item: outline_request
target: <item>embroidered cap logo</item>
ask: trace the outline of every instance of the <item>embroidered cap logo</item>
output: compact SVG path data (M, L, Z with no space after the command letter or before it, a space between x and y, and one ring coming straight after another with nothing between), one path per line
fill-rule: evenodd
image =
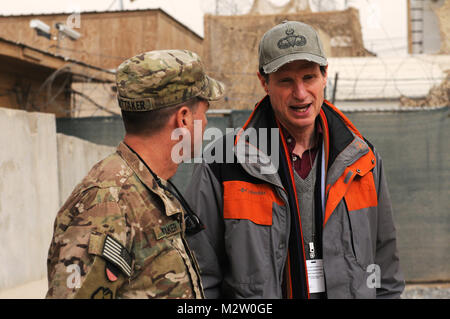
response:
M285 32L287 36L283 38L280 39L277 44L278 48L282 49L286 49L290 47L302 46L306 45L307 41L305 37L301 35L296 35L295 36L294 31L295 30L290 27L288 27Z

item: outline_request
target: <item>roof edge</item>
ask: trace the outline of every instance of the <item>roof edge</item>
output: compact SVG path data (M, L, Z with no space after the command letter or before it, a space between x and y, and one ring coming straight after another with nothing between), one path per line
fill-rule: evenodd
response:
M115 70L110 70L101 68L93 65L87 64L87 63L70 58L60 55L45 51L41 50L42 49L35 48L23 43L19 42L17 42L0 37L0 42L6 43L17 47L23 48L37 52L48 57L55 58L65 62L72 63L80 66L111 75L115 75ZM42 64L40 63L36 62L38 63L36 64Z
M137 9L123 10L93 11L80 11L79 14L105 14L110 13L127 12L134 13L132 12L154 11L158 11L166 15L178 23L196 36L203 40L205 38L185 24L180 21L163 9L158 7L158 8ZM1 15L0 13L0 18L17 17L31 17L42 16L69 15L75 13L72 11L65 11L63 12L44 13L28 14L21 14Z

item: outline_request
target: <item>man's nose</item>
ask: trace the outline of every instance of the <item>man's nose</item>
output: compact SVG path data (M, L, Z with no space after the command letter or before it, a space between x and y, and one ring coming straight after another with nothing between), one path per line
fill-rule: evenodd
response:
M303 82L295 82L293 96L294 94L294 97L300 100L301 100L305 99L307 95L307 91Z

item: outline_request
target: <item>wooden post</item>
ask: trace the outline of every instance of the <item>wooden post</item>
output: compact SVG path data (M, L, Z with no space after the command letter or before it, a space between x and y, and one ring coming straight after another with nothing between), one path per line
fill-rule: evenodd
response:
M332 103L334 106L335 102L337 89L337 85L338 81L339 73L335 73L335 77L333 89L332 99Z

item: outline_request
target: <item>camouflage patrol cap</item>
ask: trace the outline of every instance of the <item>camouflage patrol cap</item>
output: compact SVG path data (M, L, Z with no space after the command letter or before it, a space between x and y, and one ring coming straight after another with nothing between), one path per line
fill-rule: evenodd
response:
M200 58L196 53L186 50L159 50L142 53L125 61L118 67L116 75L116 81L118 92L118 99L120 108L125 111L149 111L179 104L187 101L195 97L199 97L211 101L220 99L224 93L224 85L220 82L206 75Z

